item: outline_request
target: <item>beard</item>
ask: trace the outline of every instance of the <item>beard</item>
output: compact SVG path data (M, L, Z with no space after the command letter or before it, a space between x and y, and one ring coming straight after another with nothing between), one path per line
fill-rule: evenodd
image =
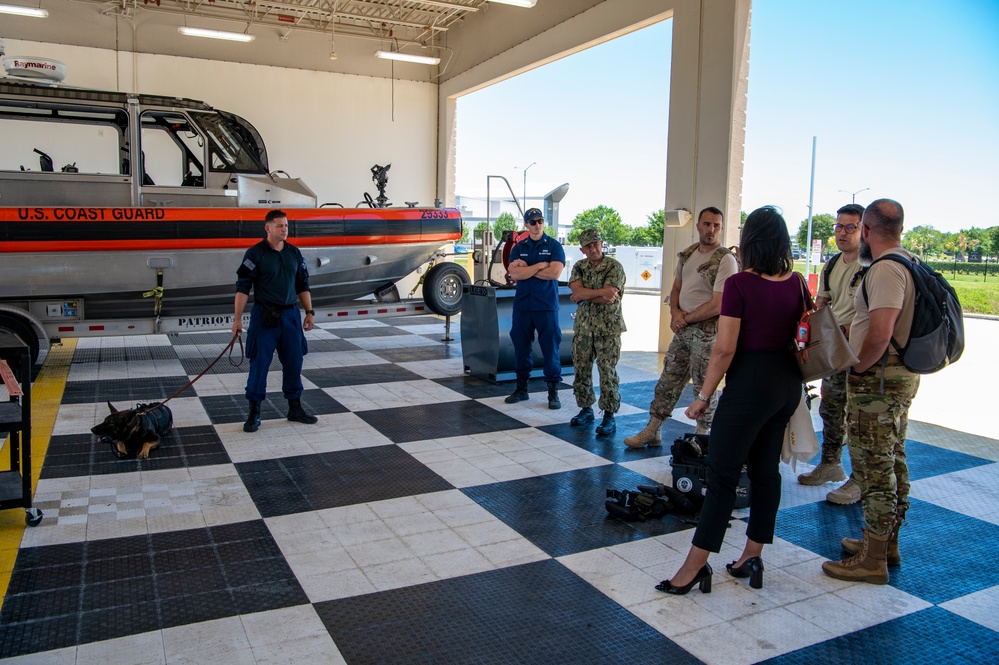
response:
M862 236L861 236L859 244L859 259L862 266L870 266L873 261L873 256L871 248Z

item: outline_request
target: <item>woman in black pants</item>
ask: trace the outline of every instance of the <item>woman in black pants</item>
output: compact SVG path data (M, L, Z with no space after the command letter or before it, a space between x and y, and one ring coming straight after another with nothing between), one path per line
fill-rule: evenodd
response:
M802 385L797 363L789 347L804 306L800 279L795 276L788 232L783 217L772 206L754 210L745 221L739 252L743 271L730 277L725 284L716 340L702 391L686 411L687 418L697 419L724 375L727 381L717 407L709 442L706 497L690 550L682 566L671 579L663 581L656 589L673 594L684 595L696 584L702 592L710 592L712 571L707 562L709 552L719 552L734 504L737 485L743 465L747 465L751 486L751 504L746 546L740 558L726 567L734 577L750 577L752 587L762 588L763 563L761 556L764 543L772 543L781 490L779 463L785 427L801 400Z

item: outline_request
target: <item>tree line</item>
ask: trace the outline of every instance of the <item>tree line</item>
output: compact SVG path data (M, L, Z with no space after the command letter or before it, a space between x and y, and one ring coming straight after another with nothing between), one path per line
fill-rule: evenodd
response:
M623 223L619 213L608 206L601 205L576 214L566 240L572 244L578 242L579 234L584 230L590 228L598 228L604 241L613 246L662 246L665 214L663 208L648 214L645 226L633 227ZM508 211L500 214L492 224L494 237L498 239L503 231L522 230L523 226ZM545 233L550 236L558 237L553 227L545 226ZM462 240L467 243L470 233L466 227ZM475 230L483 230L486 225L484 221L476 225Z
M903 247L923 259L945 257L966 260L968 252L975 252L990 256L999 255L999 226L984 228L973 227L955 232L946 232L935 229L932 225L920 225L904 232L902 240ZM822 213L812 217L812 239L823 239L823 254L838 252L835 244L834 233L835 215ZM808 222L807 218L800 222L797 238L799 246L806 250L812 244L807 241L807 226Z
M989 256L999 255L999 226L984 228L973 227L955 232L946 232L935 229L932 225L919 225L903 233L903 247L922 258L949 257L964 261L970 251ZM665 212L661 209L649 213L644 226L633 227L624 223L616 209L601 205L576 214L566 240L575 245L581 232L588 228L598 228L604 241L613 246L661 246L663 241ZM812 217L812 238L823 240L823 255L837 252L834 235L835 214L821 213ZM504 231L522 230L523 226L509 212L503 212L492 224L494 236L498 239ZM811 247L808 237L808 218L801 220L795 237L799 246L806 251ZM553 237L557 237L554 227L546 226L545 233ZM466 227L462 241L468 242L469 231ZM485 222L480 222L474 229L479 230L485 229ZM741 212L740 227L748 214Z

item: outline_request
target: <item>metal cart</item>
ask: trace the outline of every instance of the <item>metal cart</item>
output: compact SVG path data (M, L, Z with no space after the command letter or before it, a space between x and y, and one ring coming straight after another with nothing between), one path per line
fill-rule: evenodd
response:
M42 512L32 506L31 471L31 360L28 346L13 334L0 332L0 375L9 397L8 401L0 401L0 432L9 432L10 471L0 471L0 509L15 508L24 508L26 512L25 518L27 526L38 526L43 516Z

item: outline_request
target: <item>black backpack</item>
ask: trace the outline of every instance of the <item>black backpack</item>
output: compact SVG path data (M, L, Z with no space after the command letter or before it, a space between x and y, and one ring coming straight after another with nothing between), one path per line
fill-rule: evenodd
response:
M908 343L902 348L893 337L891 343L905 367L914 373L925 374L937 372L960 358L964 348L963 312L955 291L941 274L920 261L912 261L898 254L888 254L874 261L891 260L904 266L909 270L916 290L913 320ZM862 285L864 301L869 302L865 279Z

